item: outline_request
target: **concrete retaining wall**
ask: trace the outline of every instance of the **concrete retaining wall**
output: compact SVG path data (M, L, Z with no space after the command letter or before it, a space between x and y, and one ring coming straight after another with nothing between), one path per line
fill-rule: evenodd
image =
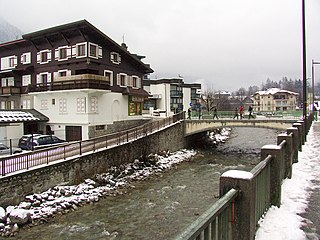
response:
M2 177L0 181L0 206L16 205L23 200L26 195L33 193L43 192L52 187L61 184L78 184L87 178L91 178L97 174L106 172L112 166L118 166L121 164L129 163L142 156L163 151L176 151L186 147L186 143L184 137L184 122L180 122L162 131L154 133L144 138L125 144L89 155L85 155L66 161L19 173Z

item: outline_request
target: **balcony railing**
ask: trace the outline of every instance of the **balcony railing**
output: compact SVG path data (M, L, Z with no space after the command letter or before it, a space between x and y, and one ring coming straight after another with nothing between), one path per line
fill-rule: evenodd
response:
M75 75L55 78L53 82L49 83L44 83L38 84L34 86L29 86L29 92L55 91L62 90L85 89L93 89L110 90L110 82L108 78L103 76L96 75L90 74L85 74L81 75Z
M12 86L8 86L4 87L0 87L0 95L8 95L21 94L21 90L20 87Z

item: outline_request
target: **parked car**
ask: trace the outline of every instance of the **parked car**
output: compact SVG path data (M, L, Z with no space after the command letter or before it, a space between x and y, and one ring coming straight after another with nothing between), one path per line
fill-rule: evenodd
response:
M21 153L22 151L22 149L20 148L12 147L12 150L4 144L0 143L0 155L10 155L12 152L12 154Z
M32 139L38 136L41 136L41 134L26 134L28 135L23 135L19 140L18 146L22 149L24 150L28 150L32 149L32 147L31 142L34 140Z
M60 144L67 142L53 135L46 135L38 134L34 134L32 135L25 135L20 138L19 143L19 147L25 150L31 150L41 148L48 147Z

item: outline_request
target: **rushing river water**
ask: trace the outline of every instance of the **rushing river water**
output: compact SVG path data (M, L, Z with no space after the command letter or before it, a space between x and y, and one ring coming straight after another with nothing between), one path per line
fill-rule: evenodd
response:
M218 196L219 178L222 173L230 169L251 170L260 159L260 148L266 144L275 144L278 131L260 128L234 128L231 137L225 144L221 144L216 148L204 150L198 150L198 154L193 158L178 165L173 169L166 172L159 176L155 176L145 181L135 182L133 187L128 190L127 194L103 198L99 202L81 207L76 211L56 217L49 223L40 225L30 228L21 229L14 239L69 240L107 239L150 240L164 240L171 239L184 229L215 202Z

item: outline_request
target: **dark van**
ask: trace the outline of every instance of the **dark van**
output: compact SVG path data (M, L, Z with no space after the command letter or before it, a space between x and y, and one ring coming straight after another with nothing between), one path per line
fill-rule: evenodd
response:
M20 138L19 142L19 146L21 149L28 150L32 150L40 148L48 147L53 146L59 144L65 143L66 141L59 138L53 135L48 135L34 134L32 135L25 135Z

